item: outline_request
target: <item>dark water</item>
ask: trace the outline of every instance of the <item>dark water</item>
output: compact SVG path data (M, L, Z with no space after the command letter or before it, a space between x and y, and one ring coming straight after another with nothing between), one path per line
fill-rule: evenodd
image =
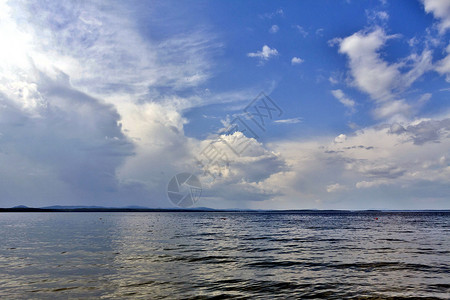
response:
M420 297L448 299L450 294L450 214L427 213L355 214L321 214L193 213L2 213L0 219L0 299L76 298L85 299L187 299L233 298L242 299L264 299L281 298L374 299Z

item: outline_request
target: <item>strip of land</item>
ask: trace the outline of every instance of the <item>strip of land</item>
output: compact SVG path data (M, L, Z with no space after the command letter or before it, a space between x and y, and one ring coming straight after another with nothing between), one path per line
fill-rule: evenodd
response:
M338 213L343 214L368 213L374 214L387 213L419 213L417 212L426 213L435 213L439 212L441 213L450 214L450 210L318 210L314 209L294 210L260 210L238 209L215 209L203 207L199 208L184 209L178 208L156 208L134 207L124 207L120 208L114 207L99 207L63 206L53 206L37 208L22 206L15 206L17 207L5 208L0 208L0 213L13 212L249 212L258 213L256 212L265 213L293 213L316 214Z

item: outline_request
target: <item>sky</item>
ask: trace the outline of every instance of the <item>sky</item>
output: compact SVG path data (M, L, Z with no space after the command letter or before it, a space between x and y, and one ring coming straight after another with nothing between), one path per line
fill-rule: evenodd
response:
M0 1L0 207L23 205L38 207L52 205L141 206L159 208L174 207L167 195L168 183L175 174L188 173L198 176L203 193L194 206L217 208L274 209L450 209L450 0L358 1L354 0L318 1Z

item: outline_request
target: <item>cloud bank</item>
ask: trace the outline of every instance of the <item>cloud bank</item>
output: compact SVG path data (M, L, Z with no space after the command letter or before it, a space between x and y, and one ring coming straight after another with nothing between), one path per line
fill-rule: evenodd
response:
M136 13L124 4L106 8L98 2L76 4L69 1L50 3L21 1L16 3L0 2L0 40L4 46L0 51L0 192L1 206L26 205L85 205L170 207L165 188L172 175L182 172L193 172L203 180L204 192L198 205L221 208L337 208L341 209L392 208L403 209L448 208L450 168L450 116L448 111L422 118L417 112L419 104L432 100L432 93L423 93L417 103L411 103L407 93L424 74L431 72L449 80L450 45L442 58L433 60L433 51L427 48L394 61L388 61L381 51L398 35L389 35L384 27L373 26L333 40L335 50L346 63L348 76L345 82L330 78L334 88L325 90L328 96L345 107L349 116L354 117L363 103L346 89L354 89L368 97L376 124L358 127L351 131L303 138L295 131L288 137L271 136L265 143L239 133L219 136L222 141L243 140L250 146L238 157L208 129L204 140L188 136L185 132L190 121L186 113L194 108L236 102L238 107L256 95L253 89L210 94L205 87L215 74L216 56L224 48L217 36L202 27L157 37L143 34L135 19ZM198 165L194 158L212 142L229 158L228 165L207 169ZM424 1L424 9L436 18L440 35L447 33L447 6L444 1ZM246 60L257 59L260 66L281 54L262 41L262 50L239 55ZM302 126L307 118L293 114L272 122L273 127ZM151 18L156 12L149 10L150 27L168 31L165 24ZM301 64L303 60L290 54L284 63L292 70L301 70L290 66ZM264 20L284 17L283 9L260 17ZM301 26L296 26L305 39L308 35ZM377 19L388 19L384 14L377 14ZM279 28L274 25L271 32L276 33Z

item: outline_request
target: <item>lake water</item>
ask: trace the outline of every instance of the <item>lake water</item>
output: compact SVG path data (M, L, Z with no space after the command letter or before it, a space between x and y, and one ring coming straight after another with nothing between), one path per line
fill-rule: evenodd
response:
M450 296L450 214L440 213L314 214L264 213L175 213L164 212L160 213L0 213L0 299L78 298L87 299L196 299L225 298L248 299L320 298L337 299L349 298L380 299L395 297L428 297L447 300Z

